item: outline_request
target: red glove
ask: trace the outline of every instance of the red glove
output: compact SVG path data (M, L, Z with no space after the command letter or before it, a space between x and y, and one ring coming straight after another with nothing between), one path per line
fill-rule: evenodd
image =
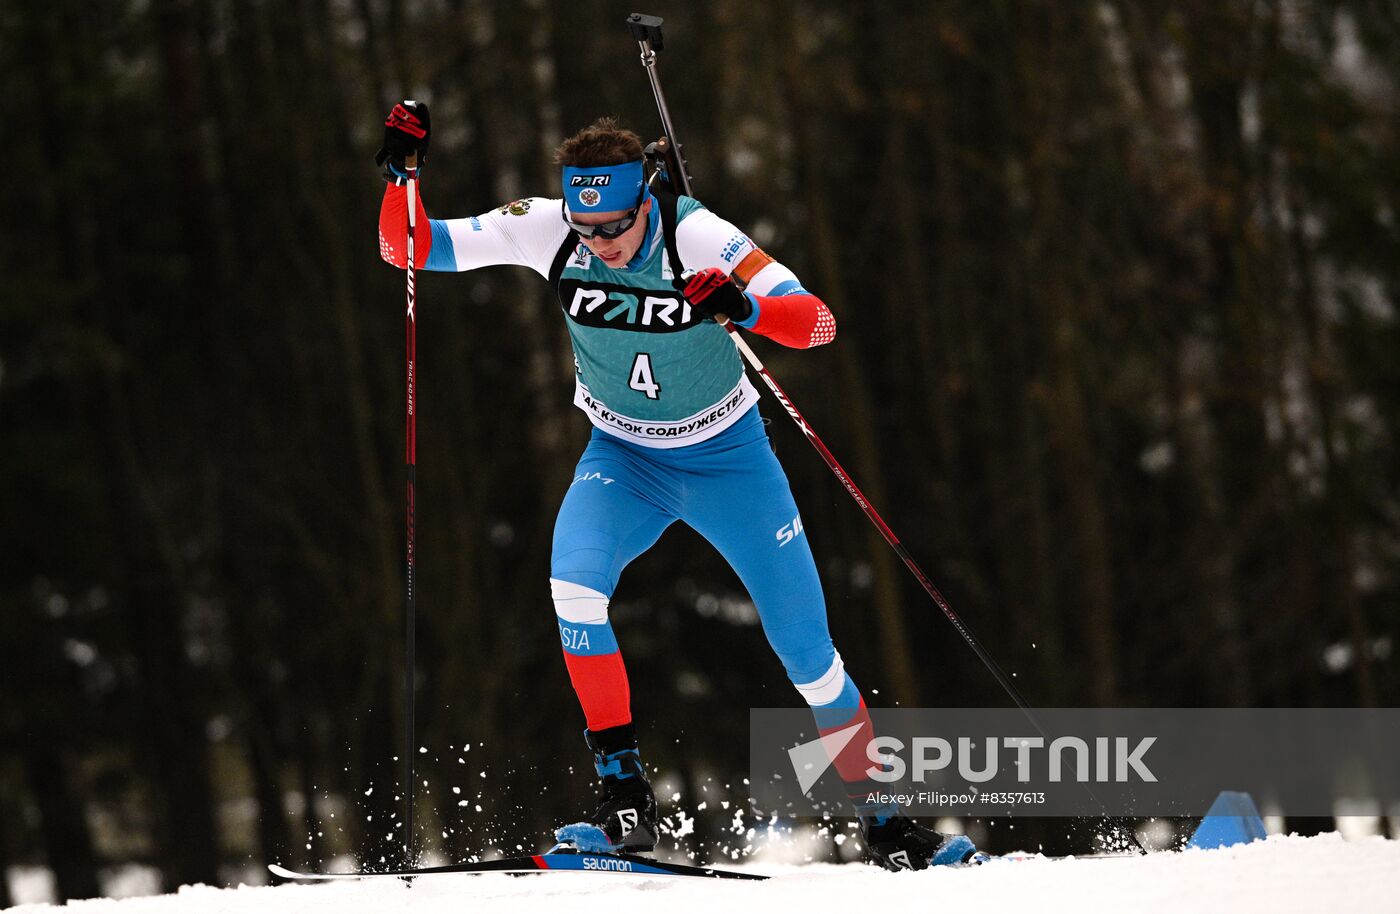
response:
M430 142L430 118L428 106L425 102L406 100L393 108L385 121L384 142L375 157L376 164L385 168L384 176L391 184L406 176L406 158L411 155L416 157L416 166L421 168L425 164Z
M734 283L730 277L717 267L710 267L693 274L684 285L682 294L691 305L712 319L721 314L736 322L747 320L753 314L753 303ZM681 286L681 281L676 281L677 288Z

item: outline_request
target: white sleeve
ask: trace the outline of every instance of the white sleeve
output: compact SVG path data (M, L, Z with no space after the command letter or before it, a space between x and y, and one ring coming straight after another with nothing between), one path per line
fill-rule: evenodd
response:
M729 275L756 250L766 265L761 267L744 288L755 295L766 295L772 290L787 283L797 283L797 278L789 268L767 257L746 234L732 224L706 209L698 208L678 224L676 232L678 252L686 270L697 271L710 267L718 267Z
M765 265L750 281L743 289L747 292L761 296L773 294L790 294L794 292L805 292L793 271L776 260Z
M509 264L527 266L546 278L553 260L569 231L562 219L562 199L528 198L513 202L474 217L442 221L450 235L457 271L464 271L492 265Z

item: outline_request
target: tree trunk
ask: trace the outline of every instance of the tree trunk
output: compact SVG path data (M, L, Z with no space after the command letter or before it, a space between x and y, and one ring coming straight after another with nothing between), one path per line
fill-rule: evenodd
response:
M101 894L97 876L97 861L82 799L73 788L69 761L59 752L28 743L23 750L23 761L33 795L39 807L41 838L49 867L54 873L58 903L78 899L95 898ZM4 882L4 871L0 867L0 882Z
M1084 343L1080 326L1093 307L1084 300L1095 294L1093 279L1069 271L1076 265L1061 247L1083 257L1086 249L1079 217L1061 195L1068 154L1061 128L1072 99L1061 68L1054 66L1056 56L1065 54L1066 17L1083 26L1083 21L1059 9L1046 10L1050 27L1045 35L1027 36L1022 45L1023 66L1043 65L1030 118L1037 127L1034 148L1026 151L1028 183L1034 203L1032 224L1028 227L1026 259L1029 275L1034 276L1033 308L1043 314L1042 338L1047 341L1047 378L1050 394L1045 401L1047 429L1058 459L1060 482L1067 494L1082 611L1082 632L1087 645L1092 700L1100 707L1114 707L1119 697L1119 658L1109 525L1100 485L1101 458L1086 408L1086 396L1080 376ZM1025 50L1030 41L1045 41L1048 60L1035 61L1036 49Z
M841 262L817 162L823 161L809 127L814 115L805 98L805 82L800 55L792 54L784 71L786 90L794 108L793 129L803 198L807 207L811 262L816 264L816 289L835 314L850 320L859 314L847 302L839 266ZM919 706L921 686L913 657L901 590L901 571L895 554L872 524L866 535L866 552L873 571L873 607L885 676L895 701L906 706ZM850 461L863 492L878 509L889 510L886 487L881 474L875 404L857 352L859 334L848 328L845 342L840 348L840 385L852 451Z

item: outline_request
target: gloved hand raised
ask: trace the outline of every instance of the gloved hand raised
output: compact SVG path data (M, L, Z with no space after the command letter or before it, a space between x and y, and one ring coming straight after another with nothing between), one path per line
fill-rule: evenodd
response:
M710 267L689 276L683 287L682 294L691 305L712 319L721 314L737 322L742 322L751 316L753 311L752 302L720 268Z
M385 179L392 181L407 175L406 158L411 155L416 155L416 166L421 168L424 164L429 148L430 130L429 110L426 103L412 100L406 100L394 106L385 122L384 143L375 156L376 165L385 166Z

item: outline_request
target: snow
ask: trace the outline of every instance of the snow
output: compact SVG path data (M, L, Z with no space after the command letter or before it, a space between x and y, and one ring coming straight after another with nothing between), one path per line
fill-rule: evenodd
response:
M1345 911L1400 912L1400 842L1374 837L1352 842L1334 834L1306 838L1273 836L1266 841L1219 850L1156 854L1141 858L998 861L978 867L892 873L861 865L747 865L742 867L774 876L767 882L653 878L617 874L565 873L518 877L500 875L424 877L410 887L393 879L226 889L187 886L174 895L121 900L103 899L75 902L62 909L47 905L23 905L9 910L18 914L65 911L81 914L243 914L387 914L401 911L416 914L460 914L464 911L507 910L519 914L628 910L638 903L673 914L722 910L866 910L877 904L887 910L1083 912L1117 910L1179 914Z

